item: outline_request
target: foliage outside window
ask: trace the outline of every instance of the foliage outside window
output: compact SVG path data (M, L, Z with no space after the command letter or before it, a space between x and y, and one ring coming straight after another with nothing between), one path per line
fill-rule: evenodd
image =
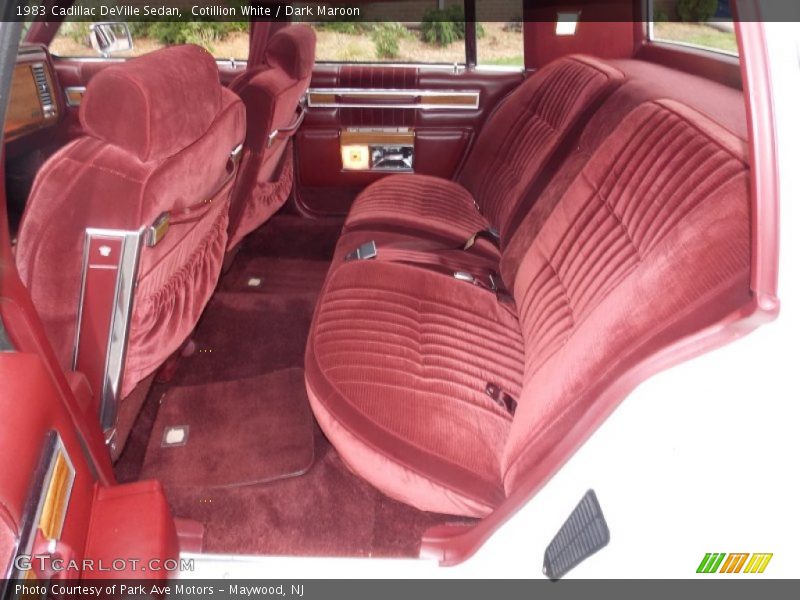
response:
M131 51L113 55L121 57L139 56L170 45L191 43L199 45L218 58L246 60L249 52L249 22L201 21L161 21L141 21L128 23L133 38L133 47ZM50 52L56 56L73 57L98 57L97 52L93 49L89 40L89 30L91 23L64 21L50 45ZM87 7L97 5L97 0L76 0L76 3Z
M466 62L465 42L466 32L463 0L415 0L407 1L360 3L361 17L309 23L317 32L317 61L370 63L374 62L462 64ZM249 24L245 22L187 21L129 22L134 45L133 51L114 55L122 57L143 55L168 45L190 43L201 45L218 58L246 60L249 49ZM477 3L478 61L479 65L523 67L522 0L486 0ZM51 44L51 52L56 55L70 57L97 57L89 41L89 22L64 22ZM91 5L98 0L78 0L80 4ZM323 2L312 1L303 3L312 5Z
M676 43L738 56L738 49L730 9L730 0L650 0L652 21L651 30L651 39L661 42Z
M466 60L465 44L466 30L463 0L416 0L418 1L361 3L362 15L359 19L329 21L309 23L317 33L317 60L324 62L347 62L370 63L374 62L463 64ZM522 29L521 25L522 13L521 0L489 0L478 2L477 28L478 44L478 63L484 65L506 65L521 67L523 62ZM499 21L505 14L509 15L506 22ZM485 14L480 11L486 6Z
M339 62L460 63L465 63L465 30L463 0L448 0L446 4L435 0L410 2L377 2L360 4L361 14L359 18L347 20L335 20L307 23L315 29L317 36L317 61Z
M247 60L249 48L249 22L204 22L154 21L152 22L132 22L128 23L133 38L133 47L131 51L113 55L123 57L139 56L170 45L191 43L199 45L218 58ZM72 57L96 57L97 53L93 49L89 40L89 22L64 22L50 45L50 50L54 55Z

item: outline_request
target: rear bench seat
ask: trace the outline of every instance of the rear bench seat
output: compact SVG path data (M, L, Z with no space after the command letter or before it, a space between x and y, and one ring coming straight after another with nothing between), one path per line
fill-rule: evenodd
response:
M575 141L585 121L603 100L623 82L624 76L619 70L586 56L576 55L553 61L519 86L488 119L456 181L421 175L399 175L383 178L365 190L354 203L344 227L340 250L355 248L366 242L374 241L386 250L403 251L411 261L416 254L434 252L441 258L496 267L499 256L497 248L507 239L523 214L524 202L530 191L549 176ZM454 255L449 250L459 248L480 231L475 248L469 256ZM337 256L335 262L344 258L345 253Z
M435 179L390 177L373 185L357 200L318 304L307 345L306 374L310 402L321 427L350 468L388 495L424 510L467 516L486 516L520 485L520 479L564 439L603 389L645 356L723 317L749 300L750 227L748 173L741 94L689 76L628 60L603 69L591 62L602 73L626 72L626 81L594 114L556 173L538 172L548 183L509 238L502 239L498 267L507 288L503 294L459 280L442 260L381 258L380 241L377 260L342 260L355 244L353 225L361 222L360 236L418 239L417 248L449 236L455 241L486 223L506 224L533 181L509 185L505 179L525 170L525 166L508 167L519 153L510 152L499 162L486 158L493 150L480 147L485 131L467 164L489 165L479 179L496 182L502 196L482 206L486 222L475 217L465 188ZM537 166L547 163L553 152L550 141L531 148L524 159ZM521 107L513 131L529 132L541 114ZM384 216L368 207L377 190L385 199ZM722 125L678 100L691 101L708 114L721 115ZM410 188L429 199L405 203ZM563 83L562 98L580 77L547 84ZM434 211L438 197L448 208L443 212ZM585 111L594 112L590 102L580 102ZM471 251L451 250L469 257Z

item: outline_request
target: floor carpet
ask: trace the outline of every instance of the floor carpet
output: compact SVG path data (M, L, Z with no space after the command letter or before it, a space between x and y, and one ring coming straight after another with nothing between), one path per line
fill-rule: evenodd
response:
M279 215L248 237L208 307L194 336L197 352L181 360L170 384L155 384L115 470L119 481L131 481L149 476L161 477L175 516L199 520L206 528L204 547L206 552L268 555L408 557L418 555L420 537L427 527L465 520L422 512L390 499L351 472L312 420L314 460L302 475L235 487L217 487L226 468L236 469L236 477L244 479L242 473L266 473L264 463L273 463L272 473L286 469L288 451L280 460L266 455L271 447L283 455L275 440L258 440L261 430L267 438L282 427L269 421L284 409L297 416L297 407L308 408L305 388L298 383L311 316L341 227L341 221ZM189 444L198 428L213 447L209 452L167 454L180 448L161 449L164 425L172 423L176 413L190 425ZM231 440L240 433L247 441ZM294 448L303 458L303 447Z
M167 487L191 486L212 488L246 486L304 474L311 467L314 457L314 432L312 415L304 396L304 378L302 368L280 370L264 375L206 384L175 386L164 395L150 440L141 477L145 479L159 479Z

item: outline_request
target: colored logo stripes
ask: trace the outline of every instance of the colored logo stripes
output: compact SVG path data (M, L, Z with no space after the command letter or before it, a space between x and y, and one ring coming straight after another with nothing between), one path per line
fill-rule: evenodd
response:
M696 571L698 573L763 573L771 559L773 555L772 553L733 553L729 554L723 553L706 553Z

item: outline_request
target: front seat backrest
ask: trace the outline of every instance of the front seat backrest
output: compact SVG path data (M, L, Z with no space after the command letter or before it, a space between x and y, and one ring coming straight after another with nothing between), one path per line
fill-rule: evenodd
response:
M309 86L315 58L316 36L312 28L305 25L293 25L280 30L271 37L266 47L263 65L248 70L231 83L230 89L238 94L245 104L247 112L247 133L240 177L231 211L231 219L229 248L233 247L246 235L268 220L285 202L291 190L293 178L291 138L301 121L303 108L298 108Z
M242 144L245 130L244 106L236 95L221 87L215 59L200 47L188 45L171 47L106 68L92 79L80 107L80 119L86 134L64 147L46 162L36 177L20 227L17 249L18 269L30 292L61 365L66 371L73 367L87 228L147 233L147 228L162 218L161 240L151 246L142 243L122 377L116 394L123 399L187 339L216 286L227 241L228 210L235 173L231 152ZM96 399L105 391L92 389Z

